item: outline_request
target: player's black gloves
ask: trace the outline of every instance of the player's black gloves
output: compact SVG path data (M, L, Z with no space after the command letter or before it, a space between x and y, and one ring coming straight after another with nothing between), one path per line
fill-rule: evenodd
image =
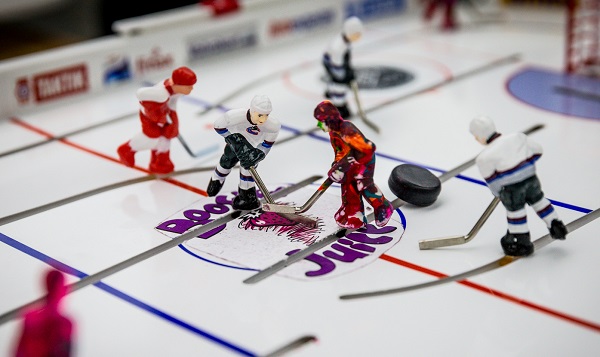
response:
M244 169L248 169L252 166L256 166L259 162L265 158L265 153L261 150L253 147L242 134L234 133L235 134L228 135L225 139L226 143L230 146L236 155L240 162L240 164Z

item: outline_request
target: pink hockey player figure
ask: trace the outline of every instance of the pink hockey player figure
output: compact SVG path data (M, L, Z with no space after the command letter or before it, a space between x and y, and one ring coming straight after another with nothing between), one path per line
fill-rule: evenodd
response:
M166 174L174 171L174 165L170 158L170 145L171 139L179 135L179 121L176 109L178 99L183 95L187 95L191 92L196 81L196 75L192 70L186 67L179 67L173 71L171 77L153 86L140 88L136 93L140 104L139 116L141 123L142 131L126 142L118 147L117 151L121 162L130 167L135 166L135 154L141 150L151 150L151 158L148 170L158 174Z
M357 41L362 37L363 29L363 25L361 21L358 17L353 16L346 19L343 24L343 29L341 35L336 36L329 44L323 56L322 61L326 74L326 82L327 80L325 95L336 107L344 119L348 119L351 115L350 111L347 105L347 94L350 88L351 82L355 80L355 71L352 65L352 51L351 44Z
M470 131L474 136L476 140L487 147L476 157L476 163L482 176L485 180L493 195L499 198L506 210L508 226L506 235L501 238L501 245L506 255L513 256L528 256L534 252L534 246L531 241L527 221L526 204L530 206L545 223L553 239L566 240L567 230L550 201L545 197L539 180L537 176L535 163L541 156L543 152L541 146L522 133L515 133L504 135L498 133L492 120L486 116L477 116L470 122Z
M455 10L456 0L425 0L425 8L423 16L426 21L430 21L432 20L437 9L443 7L444 15L441 27L444 30L453 30L458 27L457 23L455 19Z
M377 226L382 227L387 224L393 213L393 206L384 196L382 192L373 180L376 158L375 153L376 147L374 143L367 139L354 124L342 118L339 112L332 102L325 100L318 104L314 111L314 116L318 121L318 125L324 132L328 132L335 156L335 160L327 176L333 181L341 184L341 190L342 204L334 217L339 226L352 229L358 229L366 226L367 222L364 210L363 197L374 208L375 222Z
M215 196L222 189L225 180L235 165L239 162L241 167L239 172L240 177L238 194L234 199L232 205L234 209L243 210L255 209L261 206L256 194L255 181L249 169L252 166L256 167L260 161L264 159L271 149L279 133L281 125L277 119L269 116L272 110L271 100L266 95L255 95L251 101L250 108L233 109L228 111L214 122L214 128L217 133L225 138L226 145L224 151L208 185L207 192L208 196Z
M49 270L45 277L45 282L47 293L44 306L25 313L22 330L17 344L14 357L67 357L71 355L72 351L72 337L74 333L74 326L70 319L62 314L60 310L60 304L62 299L66 294L65 277L59 270Z

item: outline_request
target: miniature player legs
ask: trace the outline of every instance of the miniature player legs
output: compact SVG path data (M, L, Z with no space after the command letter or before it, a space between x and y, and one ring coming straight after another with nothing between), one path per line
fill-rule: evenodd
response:
M235 209L242 210L249 210L259 208L261 205L257 197L256 193L255 182L253 177L251 173L247 169L240 168L240 182L238 186L238 196L235 197L231 206Z
M226 145L224 151L216 168L208 184L207 193L209 197L215 196L219 193L223 186L225 180L230 173L232 169L239 161L237 157L229 145Z
M234 209L243 210L248 210L258 208L261 206L256 195L255 183L250 171L240 167L240 182L238 186L238 195L234 199L232 205ZM230 173L232 169L239 161L239 160L233 149L228 145L226 145L222 156L208 184L207 193L210 197L217 195L222 188L226 178Z
M149 169L152 172L160 174L166 174L171 172L174 170L174 166L170 159L170 140L163 136L160 136L156 138L151 138L143 133L139 133L129 141L119 146L117 151L121 162L130 167L134 166L135 162L134 156L138 151L152 149L152 154Z
M386 225L391 218L393 211L393 206L384 196L382 192L373 180L375 164L375 156L373 155L370 161L362 167L357 167L358 173L355 174L355 178L357 185L359 191L362 195L373 208L375 217L375 222L378 227L382 227Z
M351 229L358 229L366 226L367 222L364 212L364 204L361 198L359 190L355 183L353 183L353 178L345 179L341 184L341 192L342 204L334 216L335 219L339 226Z
M347 105L347 94L349 89L348 84L336 82L329 78L325 95L338 110L343 119L348 119L351 115L351 114Z
M506 255L519 256L526 256L531 254L534 250L533 244L531 243L529 231L527 224L527 215L525 204L530 205L545 222L554 239L565 239L566 233L566 229L559 219L557 214L552 205L544 196L538 179L535 175L518 183L505 186L500 192L500 199L507 211L508 233L500 240Z

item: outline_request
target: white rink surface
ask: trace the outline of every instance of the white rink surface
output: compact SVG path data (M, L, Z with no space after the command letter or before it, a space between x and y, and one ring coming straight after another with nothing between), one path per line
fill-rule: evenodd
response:
M460 246L420 252L418 242L424 239L467 234L493 198L474 166L444 183L438 200L429 207L402 206L407 228L400 242L368 266L333 279L306 283L275 275L253 285L242 282L256 272L223 267L192 257L177 246L103 279L101 284L85 287L65 297L64 309L76 322L75 356L212 356L267 355L305 335L318 339L284 354L288 356L592 356L600 355L600 262L598 258L600 223L597 219L533 255L502 268L459 282L398 294L342 301L340 295L407 286L463 272L502 257L499 239L506 229L504 208L498 207L473 241ZM500 132L522 131L538 123L545 127L531 136L546 150L537 167L544 191L566 224L597 208L600 200L600 121L571 117L531 107L506 91L506 80L523 68L538 67L561 72L564 61L564 12L558 8L518 8L507 9L501 22L485 23L461 9L461 30L443 34L414 14L367 24L364 38L354 46L355 66L391 65L413 72L415 80L395 89L360 92L370 118L384 130L378 135L354 119L379 149L375 180L388 198L395 198L386 184L392 168L407 162L429 167L436 176L474 158L482 148L470 135L467 124L477 113L492 116ZM172 158L178 170L207 166L207 171L174 177L183 187L159 179L98 194L0 226L1 234L38 253L0 243L1 271L0 315L39 298L43 294L39 282L48 264L39 259L44 255L89 276L166 242L167 238L152 227L201 197L224 143L210 126L221 110L198 116L200 111L259 78L258 84L223 103L224 108L246 107L254 94L268 94L274 106L272 114L284 124L279 141L316 125L311 113L321 98L320 55L332 33L291 45L191 64L200 79L191 95L180 103L181 133L194 150L219 148L200 158L192 158L175 139L172 143ZM125 119L68 138L0 158L0 218L104 186L145 175L143 171L123 166L117 161L116 148L139 130L134 88L122 88L107 96L23 116L17 119L55 136L125 115ZM297 182L314 174L325 175L333 157L331 147L322 132L276 145L260 167L261 177L268 183ZM0 152L6 152L46 138L9 120L0 122ZM8 356L18 331L19 319L0 325L0 356ZM529 225L534 239L547 234L544 224L529 210ZM234 169L223 190L235 190L238 170ZM136 155L137 166L146 168L149 153ZM517 55L518 59L493 66L489 64ZM378 109L381 102L407 97ZM427 88L446 82L432 91Z

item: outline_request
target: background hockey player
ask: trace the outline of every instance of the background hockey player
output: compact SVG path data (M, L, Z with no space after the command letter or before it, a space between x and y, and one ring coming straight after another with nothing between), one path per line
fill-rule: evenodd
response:
M61 302L67 291L64 274L58 270L50 269L45 276L45 286L47 294L45 297L43 305L28 311L24 315L22 329L15 348L15 357L45 357L49 356L62 357L71 357L74 331L74 323L66 316L61 311Z
M545 197L536 173L535 163L542 154L543 150L540 145L534 142L526 135L522 133L515 133L504 135L496 132L495 125L491 119L485 116L478 116L470 122L470 131L479 143L487 146L475 159L480 172L494 196L498 197L506 209L508 228L506 235L501 239L501 244L505 254L512 256L526 256L532 254L535 248L531 241L527 221L526 204L532 207L540 218L544 220L553 238L562 240L566 238L567 231L550 201Z
M348 119L351 114L347 105L347 94L350 88L351 82L355 80L355 73L351 59L352 55L351 44L357 41L362 37L363 27L361 20L357 17L352 16L346 19L343 24L343 29L341 35L336 36L331 42L323 55L322 62L326 72L326 82L327 80L325 95L337 108L343 118Z
M334 150L335 160L327 176L333 181L341 184L342 205L336 213L334 217L339 226L346 228L356 229L366 226L367 222L364 210L363 196L374 209L375 221L377 226L382 227L386 225L393 213L393 208L391 204L385 197L373 180L375 165L375 144L368 140L352 122L343 119L337 109L331 102L326 100L318 104L314 111L314 117L319 121L318 126L324 131L329 133L331 144Z
M151 149L151 158L148 171L159 174L166 174L174 171L174 166L170 158L170 140L179 135L179 121L176 109L178 99L183 95L187 95L191 92L196 81L196 75L192 70L186 67L179 67L173 71L171 77L151 87L139 88L136 94L140 104L139 116L141 123L142 131L131 139L120 146L117 150L121 162L130 167L135 166L135 155L138 151Z
M214 122L214 128L216 132L225 138L226 144L224 151L208 185L207 192L208 196L215 196L222 188L225 180L235 165L239 162L241 167L238 195L233 201L232 205L235 209L244 210L259 208L260 204L256 195L255 183L252 174L248 169L252 166L256 167L268 154L280 131L281 125L277 119L268 117L273 109L270 100L266 95L257 95L252 100L249 109L245 108L230 110Z
M430 21L432 20L437 9L441 9L441 12L443 12L443 17L441 26L440 26L442 30L452 30L457 29L458 25L456 21L455 9L457 1L455 0L425 0L425 8L423 14L423 16L426 21Z

